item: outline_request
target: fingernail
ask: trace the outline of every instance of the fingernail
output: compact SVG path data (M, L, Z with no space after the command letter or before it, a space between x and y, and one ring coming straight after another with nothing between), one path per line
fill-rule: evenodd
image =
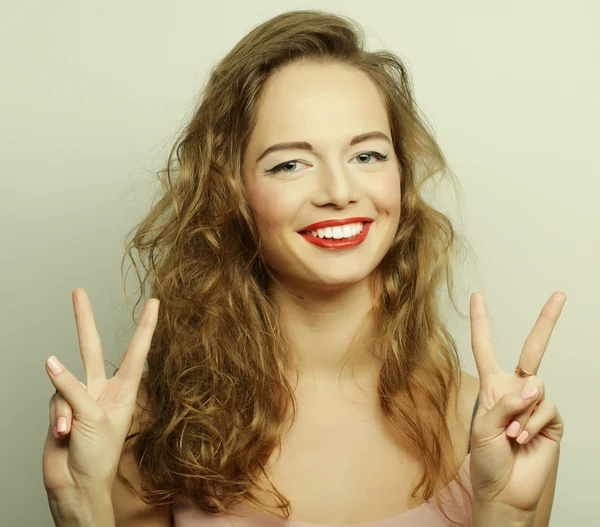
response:
M65 417L61 417L58 419L57 426L57 431L63 433L61 432L65 432L67 428L67 422Z
M517 421L513 421L507 430L507 435L514 437L516 437L518 432L520 429L520 423Z
M517 441L519 444L523 444L527 439L529 435L529 433L525 430L518 436Z
M537 392L538 387L536 386L532 386L521 392L521 397L524 401L534 396Z
M55 356L51 356L47 361L48 368L49 368L51 372L55 375L57 375L64 371L64 367L60 362Z

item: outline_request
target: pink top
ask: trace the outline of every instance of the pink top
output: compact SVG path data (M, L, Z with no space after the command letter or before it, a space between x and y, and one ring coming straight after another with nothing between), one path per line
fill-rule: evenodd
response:
M173 509L174 527L452 527L457 527L447 520L439 510L433 496L430 500L397 516L369 523L355 524L320 524L297 521L287 521L272 515L268 515L263 511L256 512L245 518L227 515L206 513L197 508L193 503L177 506ZM470 503L466 499L456 480L452 480L440 493L445 513L462 527L471 527L472 523ZM472 488L470 480L470 452L464 460L458 475L472 497ZM231 510L240 514L244 512L241 504Z

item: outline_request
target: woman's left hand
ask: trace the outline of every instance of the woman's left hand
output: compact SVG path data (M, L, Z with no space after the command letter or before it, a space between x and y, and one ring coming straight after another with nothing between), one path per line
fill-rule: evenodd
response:
M566 300L566 295L558 290L548 300L526 341L517 365L532 375L528 377L521 377L515 372L507 373L502 371L497 362L488 322L488 315L483 294L479 292L472 294L470 303L472 348L480 378L479 406L473 425L471 443L470 476L473 489L473 499L478 502L526 512L535 511L559 452L560 442L563 435L564 424L554 403L545 399L544 382L536 375L552 333ZM521 399L521 393L532 387L537 387L537 393L527 400ZM519 423L519 431L511 434L506 430L514 421ZM524 441L517 440L520 434Z

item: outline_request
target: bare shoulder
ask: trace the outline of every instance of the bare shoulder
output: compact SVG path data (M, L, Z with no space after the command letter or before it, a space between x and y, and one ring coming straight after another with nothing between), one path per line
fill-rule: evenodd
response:
M147 505L123 483L117 476L112 488L112 498L116 527L168 527L172 526L172 516L169 506ZM141 478L130 441L126 442L120 461L119 469L122 475L139 491L141 487ZM143 382L140 382L140 387L138 393L138 402L134 411L133 422L128 435L138 432L144 421L145 409L147 405L147 396ZM146 372L142 377L146 379Z

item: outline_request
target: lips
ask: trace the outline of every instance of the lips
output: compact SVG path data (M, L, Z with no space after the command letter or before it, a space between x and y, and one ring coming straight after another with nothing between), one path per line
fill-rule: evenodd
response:
M322 229L328 227L342 226L347 224L358 223L362 223L366 224L375 221L371 218L365 217L354 217L352 218L327 220L311 224L298 231L299 232L304 232L313 230Z
M370 228L373 223L372 221L365 223L361 232L358 234L350 238L343 238L339 239L333 238L322 238L306 233L299 233L306 241L314 245L325 249L338 251L339 250L349 249L357 246L363 243L369 232Z

